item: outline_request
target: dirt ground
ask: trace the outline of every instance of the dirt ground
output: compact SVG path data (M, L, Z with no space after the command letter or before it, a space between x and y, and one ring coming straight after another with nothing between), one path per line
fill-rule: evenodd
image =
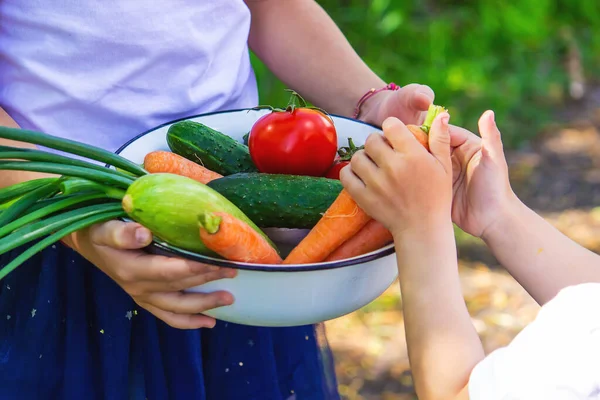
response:
M600 254L600 88L595 88L580 102L565 107L557 117L563 122L550 126L529 148L507 152L513 188L522 200L572 239ZM327 323L327 335L334 352L340 390L345 400L416 400L410 373L405 340L399 287L396 283L378 299L361 310ZM488 353L509 343L516 334L535 318L539 308L533 300L501 267L480 241L463 234L458 234L459 264L465 300L476 328Z

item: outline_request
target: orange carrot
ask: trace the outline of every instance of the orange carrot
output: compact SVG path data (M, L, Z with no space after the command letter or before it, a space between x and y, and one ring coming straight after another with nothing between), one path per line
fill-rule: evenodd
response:
M428 138L428 134L423 131L420 126L412 125L407 125L407 127L420 143L429 151Z
M168 151L154 151L146 154L144 161L144 168L151 173L170 173L188 177L193 179L201 183L206 184L211 181L222 177L223 176L202 166L179 155Z
M324 261L330 261L347 259L374 251L394 241L390 231L384 226L376 220L371 220L355 235L346 241L327 257Z
M420 143L429 151L428 136L431 126L434 120L438 114L448 111L444 107L432 105L430 106L424 122L422 126L412 125L407 125L407 127Z
M206 247L228 260L241 262L269 264L279 264L282 260L276 250L269 244L267 240L249 225L245 222L223 212L211 213L207 212L201 214L198 220L199 226L200 237Z
M353 236L363 228L371 219L356 203L344 188L336 199L326 211L323 216L311 230L305 238L294 248L283 262L283 264L300 264L321 262L331 253L347 240Z

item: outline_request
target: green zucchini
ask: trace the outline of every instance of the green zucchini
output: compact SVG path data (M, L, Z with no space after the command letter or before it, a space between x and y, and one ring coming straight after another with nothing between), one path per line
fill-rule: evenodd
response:
M208 186L225 196L261 228L312 228L337 197L342 189L342 184L337 180L319 177L273 174L249 173L239 173L214 180L208 183Z
M262 235L277 250L273 243L266 234L256 226L254 222L250 219L225 197L207 186L187 177L171 174L162 174L158 173L143 176L137 179L128 189L122 202L123 208L130 218L143 225L153 232L156 237L176 247L206 255L217 256L200 241L198 218L203 212L225 212L245 222Z
M251 158L248 147L230 137L203 124L192 121L181 121L170 126L167 133L167 143L171 151L222 175L228 175L241 172L254 172L258 171Z

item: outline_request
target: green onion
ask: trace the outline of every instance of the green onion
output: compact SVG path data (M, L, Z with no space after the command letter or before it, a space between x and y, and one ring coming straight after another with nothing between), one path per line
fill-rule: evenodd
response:
M128 173L120 172L120 171L86 161L47 152L38 150L33 150L29 149L25 150L13 147L5 146L0 146L0 159L15 159L31 161L39 161L57 163L65 165L79 166L106 172L125 177L131 179L135 177Z
M68 195L87 191L91 191L102 192L101 187L105 186L95 182L85 179L73 177L69 177L62 182L60 186L60 190L64 195Z
M96 205L80 208L53 216L27 225L0 239L0 254L3 254L40 237L50 234L55 231L62 229L80 220L100 213L120 211L124 213L120 203L109 203Z
M99 192L104 193L107 197L121 200L124 196L126 191L119 189L104 185L86 179L70 177L61 182L60 189L63 194L68 195L89 191L94 192Z
M12 200L25 194L43 185L57 180L59 178L40 178L17 183L6 187L0 188L0 203L4 203L8 201Z
M0 204L0 213L2 212L11 206L23 196L20 196Z
M68 208L75 205L98 199L104 199L105 195L102 193L94 193L90 194L73 196L60 196L52 198L54 201L43 207L24 215L19 218L14 220L8 224L0 227L0 238L1 238L18 229L26 225L39 219Z
M40 209L51 205L66 199L71 199L78 198L83 196L92 195L102 195L97 198L73 205L66 205L63 209L57 210L52 214L68 211L85 206L95 204L111 203L115 203L115 199L108 198L108 197L101 193L95 192L87 192L83 193L79 193L74 195L64 195L60 194L55 196L51 198L40 200L33 205L29 211L30 212L34 212Z
M149 174L143 168L121 156L101 148L75 141L39 132L23 129L4 127L0 127L0 138L35 144L58 150L64 151L72 154L102 162L122 169L132 173L137 176Z
M34 204L32 206L29 210L29 212L32 212L44 207L62 200L66 198L68 198L77 197L74 195L64 195L58 194L58 195L48 198L39 200Z
M134 179L130 177L119 176L112 173L76 166L65 165L57 163L28 161L0 161L0 170L13 170L30 171L50 173L74 177L78 177L88 179L96 182L114 185L127 189Z
M9 223L31 207L38 200L43 198L50 197L59 192L58 186L58 182L54 181L46 184L24 195L1 213L0 216L0 227L1 227Z
M30 258L47 247L60 240L64 237L74 232L92 225L110 220L116 218L124 216L125 212L121 210L119 211L108 211L83 218L74 223L67 226L37 243L26 250L0 270L0 280Z

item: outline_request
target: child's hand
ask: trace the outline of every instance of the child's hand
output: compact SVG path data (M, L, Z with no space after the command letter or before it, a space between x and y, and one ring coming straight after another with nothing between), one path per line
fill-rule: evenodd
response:
M341 171L340 178L345 188L363 210L384 225L395 235L407 230L420 230L433 228L441 222L450 221L452 194L452 168L450 152L450 138L448 130L449 114L441 113L433 122L429 137L430 153L425 149L401 121L395 118L385 119L382 128L385 135L373 134L367 138L364 151L357 152L353 157L350 164Z
M451 144L453 149L452 160L454 173L452 217L454 222L467 233L477 237L482 237L488 228L494 224L506 211L516 198L510 186L508 174L508 168L504 155L500 133L495 123L493 111L488 111L481 116L479 122L480 138L467 130L453 126L450 127Z

